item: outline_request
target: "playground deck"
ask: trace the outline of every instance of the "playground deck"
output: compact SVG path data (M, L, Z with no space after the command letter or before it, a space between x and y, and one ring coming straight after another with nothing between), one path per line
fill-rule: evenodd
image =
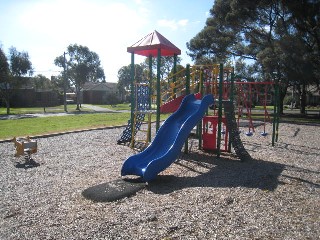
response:
M118 179L123 161L133 154L134 150L122 145L117 145L116 141L124 128L89 131L38 139L38 153L32 156L40 166L26 169L15 168L14 143L0 143L1 160L0 177L0 239L171 239L266 239L316 239L320 234L320 150L318 137L320 132L320 126L285 124L280 125L279 141L275 147L271 147L271 134L263 138L257 125L255 135L248 137L241 134L243 145L254 160L247 162L241 162L232 155L222 153L218 160L213 153L198 151L198 140L191 139L189 145L191 152L187 155L182 154L176 162L158 176L156 180L132 196L114 202L94 203L84 198L81 193L86 188ZM267 125L267 131L271 133L271 125Z

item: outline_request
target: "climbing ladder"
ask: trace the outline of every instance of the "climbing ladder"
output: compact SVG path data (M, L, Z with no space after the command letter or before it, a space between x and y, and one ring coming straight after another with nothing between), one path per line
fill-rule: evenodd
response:
M134 126L138 126L136 125L139 124L139 131L135 132L134 136L131 140L130 147L142 150L148 146L151 141L151 122L152 114L156 113L155 112L155 111L148 110L150 111L136 111L134 114ZM138 117L142 115L144 116L143 120L142 121L141 117L139 121Z
M126 127L122 133L120 139L116 143L121 144L130 143L133 148L133 146L135 141L135 137L137 133L140 129L142 124L145 123L145 118L146 112L148 115L148 121L150 120L151 123L151 117L149 117L150 113L150 100L149 85L146 83L137 83L135 89L135 108L134 115L133 130L132 132L131 125L131 119L128 120L128 123ZM148 135L146 139L149 139L150 132L147 132Z

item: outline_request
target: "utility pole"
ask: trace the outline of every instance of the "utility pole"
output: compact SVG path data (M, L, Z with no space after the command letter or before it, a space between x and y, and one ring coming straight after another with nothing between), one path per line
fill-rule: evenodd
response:
M64 96L63 94L64 110L65 112L69 112L67 110L66 91L67 87L66 83L67 81L66 66L66 54L64 51L64 63L63 67L64 65L63 81L64 81L63 84Z

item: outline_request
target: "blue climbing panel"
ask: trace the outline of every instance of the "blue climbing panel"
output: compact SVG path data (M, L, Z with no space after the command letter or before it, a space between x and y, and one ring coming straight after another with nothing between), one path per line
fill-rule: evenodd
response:
M145 114L141 112L150 110L150 94L149 85L146 83L138 83L140 84L136 84L135 91L135 110L136 112L140 112L136 114L136 123L134 127L133 125L134 133L134 137L138 131L139 131L143 121L144 121L145 115ZM120 139L116 142L119 144L123 144L129 142L131 142L132 133L131 132L131 119L129 119L127 125L125 129L122 133Z

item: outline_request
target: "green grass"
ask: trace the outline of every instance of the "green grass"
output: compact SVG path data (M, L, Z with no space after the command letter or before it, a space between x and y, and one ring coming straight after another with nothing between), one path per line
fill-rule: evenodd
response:
M131 110L130 103L121 103L123 104L111 105L101 105L101 107L105 107L113 110Z
M280 122L286 122L296 124L319 124L320 122L320 118L316 115L310 115L304 116L300 114L284 114L280 116ZM251 116L253 121L264 121L264 114L260 112L252 112L252 114ZM273 122L273 112L269 112L271 122ZM245 115L240 119L248 120L248 119ZM266 118L266 121L268 121L268 118Z
M23 114L29 114L40 113L44 113L44 108L42 107L32 107L28 108L10 108L10 114L14 115ZM64 112L64 105L60 105L61 106L50 107L45 107L46 113L60 113ZM76 105L74 104L70 104L72 105L67 105L67 108L68 112L72 113L75 112L80 112L74 109L76 109ZM2 115L7 113L6 108L0 108L0 116L2 113ZM91 112L93 110L83 107L82 106L81 111L87 111Z
M0 139L6 139L15 137L21 137L39 135L69 131L83 129L87 129L99 127L103 127L121 125L126 125L130 116L130 111L125 113L100 113L84 114L80 114L65 116L42 117L36 118L28 118L12 120L0 120ZM167 118L169 114L161 115L161 121ZM154 114L151 119L154 121L156 117Z
M252 109L255 110L255 109L258 110L264 110L264 106L256 106ZM266 106L266 108L269 112L269 110L273 110L274 108L274 106Z
M111 105L95 105L97 106L113 110L129 110L129 111L131 110L130 103L121 103L123 104ZM156 110L156 104L152 104L151 107L151 109Z
M93 110L82 108L80 112L75 110L76 105L68 105L69 114L73 112L79 114L64 116L59 116L35 118L30 118L11 120L0 120L0 139L7 139L15 136L18 137L39 135L53 133L83 129L121 125L126 125L128 120L130 117L130 112L120 113L87 113ZM317 115L309 116L303 116L299 114L286 114L282 116L280 122L288 122L301 124L308 123L320 123L320 119ZM43 113L43 108L11 108L12 114L39 113ZM102 105L115 110L130 110L129 104L118 104L115 108L110 105ZM56 113L63 112L63 105L52 108L46 108L46 112ZM253 112L252 117L254 121L260 120L263 121L264 117L262 112ZM168 118L169 114L161 114L161 120ZM0 108L0 114L5 114L6 110L5 108ZM152 121L155 121L157 115L153 114L152 117ZM272 111L268 111L272 121Z
M130 111L131 110L130 103L121 103L123 104L111 105L95 105L97 106L113 110L126 110ZM154 104L152 104L152 109L156 110L154 109L156 109L156 105Z
M1 130L0 135L0 139L13 138L11 137L17 136L21 137L31 135L38 135L57 132L61 132L80 129L100 127L108 126L125 124L129 118L130 113L108 113L104 114L82 114L66 116L40 117L42 118L29 118L13 120L0 120L0 127Z

